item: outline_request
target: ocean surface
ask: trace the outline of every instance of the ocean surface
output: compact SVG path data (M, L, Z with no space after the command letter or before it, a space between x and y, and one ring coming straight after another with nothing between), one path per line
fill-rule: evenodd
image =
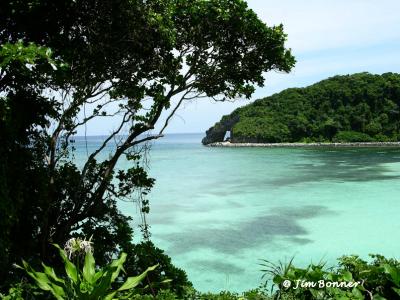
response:
M167 136L152 144L148 155L149 163L149 174L156 179L155 187L149 195L150 211L148 218L154 243L172 257L173 263L185 270L196 288L201 291L218 291L223 290L242 291L258 287L261 283L260 258L274 262L287 261L294 256L294 263L299 266L321 261L334 266L337 258L345 254L357 254L366 259L369 253L379 253L391 257L400 258L400 150L385 148L320 149L294 148L211 148L202 146L200 142L204 134L177 134ZM77 139L76 161L81 162L101 141L102 137L88 137L85 142L81 137ZM139 220L136 204L131 203L120 203L121 211ZM126 162L122 161L119 167L127 167ZM140 230L135 228L136 236L140 237Z

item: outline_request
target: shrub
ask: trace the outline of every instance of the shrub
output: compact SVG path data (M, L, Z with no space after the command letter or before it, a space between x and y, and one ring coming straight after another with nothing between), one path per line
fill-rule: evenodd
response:
M359 132L351 131L341 131L337 133L333 139L334 142L345 142L343 143L350 142L373 142L374 140L372 137L367 134Z
M382 134L375 134L377 135L373 135L375 136L373 137L376 142L391 142L392 140L391 138Z
M148 274L148 281L144 282L144 283L149 285L152 291L157 295L159 291L167 289L175 293L178 297L182 297L186 292L187 288L192 287L192 283L188 279L185 271L176 267L172 264L171 259L168 255L166 255L162 249L158 248L150 241L146 241L132 246L127 252L128 256L125 266L125 268L128 274L134 274L134 272L144 272L148 266L158 265L157 269ZM149 291L139 289L138 293L144 293Z
M357 256L345 256L339 259L339 265L335 268L328 268L322 263L316 264L311 264L305 268L297 268L292 264L292 260L286 264L281 263L275 264L266 261L262 264L264 267L264 275L272 276L273 287L277 287L278 289L273 296L276 299L284 299L289 296L295 299L375 299L383 300L386 299L400 299L400 264L397 260L391 259L387 259L379 255L370 255L374 259L369 263L361 259ZM360 283L355 286L349 287L345 287L311 286L294 288L299 281L319 283L320 279L325 282ZM287 286L288 281L292 284Z
M8 293L4 295L0 293L0 299L5 300L35 300L39 298L42 299L46 299L43 295L42 291L40 290L35 286L28 283L24 281L14 284L9 288Z
M381 133L383 129L382 130L382 125L377 121L373 121L368 124L367 124L365 129L367 133L371 135L375 135Z

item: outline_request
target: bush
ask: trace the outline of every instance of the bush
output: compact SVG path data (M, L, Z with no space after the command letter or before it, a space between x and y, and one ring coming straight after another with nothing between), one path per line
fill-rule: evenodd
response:
M11 286L7 294L1 294L0 292L0 299L5 300L27 300L46 299L50 299L49 297L45 297L45 296L41 290L40 290L35 286L28 283L24 281L22 281Z
M145 271L148 266L158 265L157 269L149 273L146 281L143 285L149 285L155 294L162 290L168 289L175 293L179 297L183 297L187 288L192 287L192 283L188 279L185 271L176 267L172 264L171 259L168 255L166 255L162 249L158 248L150 241L146 241L132 246L127 252L128 256L127 261L125 265L125 269L128 274L133 274ZM147 290L143 290L143 293L149 291Z
M374 136L375 141L382 142L396 142L397 140L397 138L396 134L395 136L387 136L382 134L378 134Z
M377 121L373 121L368 124L367 124L365 129L367 133L371 135L375 135L382 132L382 125Z
M333 139L333 142L345 143L352 142L373 142L374 140L372 137L365 133L358 132L352 131L341 131L337 133Z
M361 259L357 256L345 256L339 259L339 265L335 268L328 268L322 263L316 264L311 264L305 268L298 268L293 265L291 260L288 264L279 263L278 265L266 261L263 263L265 275L272 276L273 287L279 288L272 296L276 299L287 299L284 297L292 297L299 300L318 299L377 299L381 300L388 299L400 299L400 265L399 261L392 259L387 259L380 255L371 255L373 261L367 262ZM358 283L357 285L348 287L327 287L326 282ZM318 283L316 286L301 287L295 288L298 282L303 282L301 281ZM322 287L318 285L321 279L326 285ZM292 284L287 286L288 281Z

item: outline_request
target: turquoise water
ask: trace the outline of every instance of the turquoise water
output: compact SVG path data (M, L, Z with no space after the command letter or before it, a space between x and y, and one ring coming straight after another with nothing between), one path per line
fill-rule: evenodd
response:
M235 148L208 148L200 144L201 134L170 135L152 145L149 174L158 180L149 197L151 208L149 219L153 241L171 256L174 264L186 270L195 287L202 291L217 291L225 289L240 291L257 287L261 282L260 259L267 259L274 262L289 260L293 255L295 264L302 265L322 260L334 265L336 258L344 254L357 254L366 258L369 253L379 253L392 257L398 257L400 242L400 198L400 149L375 149ZM138 218L136 205L122 202L121 208L124 212ZM87 153L83 141L78 141L77 161L82 160ZM88 152L100 141L94 138L88 138Z

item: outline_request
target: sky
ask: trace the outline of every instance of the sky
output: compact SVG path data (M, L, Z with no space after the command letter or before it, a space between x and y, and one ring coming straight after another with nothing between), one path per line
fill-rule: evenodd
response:
M297 61L295 68L288 75L272 71L265 74L266 82L263 88L258 87L250 100L240 99L234 102L215 102L209 99L201 99L188 103L178 110L176 115L170 123L166 133L191 133L204 132L215 123L224 115L231 113L235 108L245 105L257 99L271 95L290 87L303 87L338 74L348 74L366 71L372 73L379 74L387 72L400 72L400 0L309 0L305 1L293 0L247 0L248 5L268 26L283 24L285 32L289 35L286 46L290 48ZM101 135L109 133L117 124L117 120L103 119L89 124L85 131L89 135ZM83 128L78 131L78 135L83 135Z

